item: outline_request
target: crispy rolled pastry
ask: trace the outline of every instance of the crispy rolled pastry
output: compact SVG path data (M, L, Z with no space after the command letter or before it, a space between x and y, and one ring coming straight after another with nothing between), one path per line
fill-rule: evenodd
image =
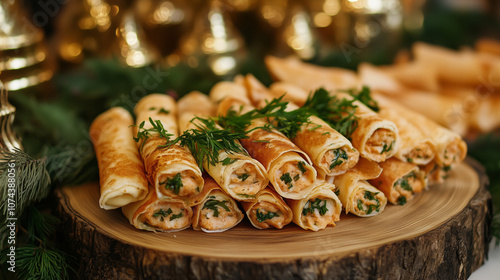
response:
M357 74L353 71L341 68L328 68L306 63L294 57L282 58L267 56L265 59L266 66L272 77L277 81L289 82L302 88L308 92L312 92L318 88L323 87L333 90L356 87L359 83Z
M412 199L414 194L422 191L426 186L426 180L424 179L424 175L416 164L405 162L395 158L391 158L384 162L380 163L380 166L383 170L379 177L368 181L370 183L385 194L389 202L393 204L404 205L408 201Z
M230 196L226 194L212 178L208 176L204 176L205 185L201 194L203 198L200 203L193 207L194 216L193 217L193 229L197 230L201 230L205 232L222 232L232 228L238 224L244 217L244 215L238 207L238 204Z
M147 195L148 189L148 184L144 170L144 166L134 141L131 125L133 125L133 119L129 112L122 108L116 107L108 110L100 115L95 119L90 127L89 133L95 150L99 169L100 179L100 197L99 201L100 207L107 210L121 207L128 204L142 199Z
M240 140L241 144L249 153L251 157L259 161L265 168L269 177L270 182L278 193L285 198L298 199L304 198L312 188L312 183L315 181L317 174L308 155L297 147L296 145L281 133L275 130L261 129L266 123L262 120L256 120L247 128L248 138ZM231 108L237 111L241 108L243 112L248 110L252 107L244 104L234 99L228 98L220 102L218 111L224 114Z
M187 203L180 199L164 197L162 198L158 198L152 186L145 199L130 204L126 206L122 207L122 211L129 221L131 225L139 229L151 231L173 232L183 230L191 226L193 212L191 208Z
M168 148L160 148L157 146L166 144L168 141L157 132L149 132L151 134L145 142L141 141L138 142L149 182L154 186L158 197L167 197L188 199L189 197L201 192L203 185L202 173L189 149L176 144ZM144 122L144 129L148 129L153 127L149 120L150 117L153 121L160 121L167 132L174 138L178 137L177 114L177 109L175 101L167 95L153 94L145 97L140 100L135 107L136 120L135 135L138 135L140 123Z
M223 100L226 96L230 96L235 99L236 99L245 104L251 104L250 100L247 94L247 92L244 86L238 83L227 81L222 81L215 84L210 91L209 94L210 99L215 103L218 103Z
M379 115L383 118L394 122L398 128L399 135L401 140L395 156L399 160L417 164L418 165L426 165L434 159L436 152L436 143L424 132L422 127L415 126L411 121L407 119L405 112L407 110L380 95L374 95L380 107Z
M342 203L334 192L335 186L332 184L322 181L317 181L314 185L313 189L305 198L298 200L286 200L293 213L293 222L302 228L308 230L317 231L325 228L328 226L335 226L335 222L339 221L342 210Z
M252 158L248 154L223 151L218 155L218 163L212 165L207 162L203 162L203 167L207 172L221 187L221 188L233 198L239 200L252 200L256 194L267 186L269 181L265 169L260 162ZM186 110L180 113L179 121L181 129L185 131L189 129L197 129L196 124L201 125L198 120L193 120L194 116L203 117L206 112L196 109L210 107L211 101L207 96L200 93L190 93L179 100L178 105L186 108Z
M391 121L382 118L376 113L359 101L356 101L352 103L357 106L356 110L354 114L358 119L358 125L351 136L352 145L359 151L360 155L372 161L381 162L395 155L398 149L400 141L399 132L395 124ZM352 99L350 95L343 93L338 93L335 95L339 98Z
M377 189L366 181L367 180L376 178L381 174L382 170L377 163L361 158L357 165L352 169L341 175L334 177L334 184L336 185L338 192L338 196L344 208L346 213L351 213L360 217L368 217L376 215L380 213L384 210L387 203L387 199L383 192Z
M274 98L278 98L284 94L283 101L288 101L298 105L299 106L303 105L307 99L308 93L302 88L291 83L283 82L276 82L271 84L269 88L270 92Z
M309 123L303 125L294 137L290 139L295 144L310 157L316 169L321 171L329 176L341 174L356 165L359 158L359 153L353 146L350 141L341 134L332 128L325 122L316 116L309 116ZM256 104L263 106L263 101L267 102L274 98L272 93L251 75L247 75L246 78L247 89L251 100ZM288 101L286 111L292 111L298 109L298 106ZM286 97L287 93L283 92L280 96Z
M254 200L250 202L241 202L248 218L254 227L261 229L267 229L273 227L278 229L282 228L291 222L293 217L292 211L280 195L273 190L271 186L258 193Z
M391 110L397 110L401 117L406 119L414 126L422 132L424 136L431 139L436 144L435 156L433 160L439 165L439 167L445 171L449 170L462 161L466 157L467 151L467 146L464 140L460 136L460 135L440 125L434 121L421 114L417 113L394 102L390 103L390 100L384 99L380 96L376 96L376 100L380 100L381 104L388 104Z

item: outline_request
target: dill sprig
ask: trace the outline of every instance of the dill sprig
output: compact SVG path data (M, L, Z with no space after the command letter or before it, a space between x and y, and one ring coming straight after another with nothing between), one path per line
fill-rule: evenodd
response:
M133 138L137 143L141 142L140 150L141 148L141 151L146 142L153 134L153 133L157 133L158 134L160 138L164 138L168 142L173 134L169 133L168 132L164 127L161 121L159 120L153 120L150 116L149 121L152 127L148 129L144 128L145 124L145 121L141 122L139 126L133 125L134 126L138 127L137 135Z
M301 129L303 124L310 123L309 118L313 113L307 108L298 108L294 110L287 111L288 102L282 101L283 95L266 103L264 107L254 109L243 114L240 114L242 107L237 111L232 109L227 112L226 116L221 116L217 117L217 122L224 128L236 132L245 133L246 129L251 125L253 120L260 119L266 119L268 123L261 127L256 127L255 129L260 128L268 130L275 129L279 131L289 138L294 138Z
M219 163L219 154L224 151L234 154L246 154L246 151L237 140L247 138L249 137L243 132L232 132L218 128L214 120L196 117L191 120L195 125L197 127L186 131L180 136L164 145L160 145L159 148L168 148L178 143L182 146L187 147L191 152L195 158L198 165L202 171L204 170L203 165L204 161L213 166Z
M345 98L340 99L334 95L330 95L324 88L320 88L310 95L302 108L308 108L315 115L321 118L337 131L346 137L350 139L351 134L355 131L358 125L358 120L359 118L354 115L358 106L353 103L357 100L355 99L349 100Z
M353 97L354 99L358 100L375 112L379 112L380 108L379 108L378 104L371 96L370 88L367 86L363 86L361 90L357 93L355 89L341 90L338 91L347 93Z

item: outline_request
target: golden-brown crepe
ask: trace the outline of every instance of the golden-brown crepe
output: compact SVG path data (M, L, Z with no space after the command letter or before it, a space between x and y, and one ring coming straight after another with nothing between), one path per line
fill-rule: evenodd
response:
M226 194L214 180L210 176L205 176L204 179L205 185L201 194L200 194L203 198L200 203L193 207L194 216L193 217L193 229L197 230L201 230L205 232L223 232L237 225L244 217L244 215L238 207L238 204L230 196Z
M135 202L123 207L122 206L122 211L129 221L131 225L139 229L151 231L157 231L170 232L179 231L187 228L191 226L193 212L190 206L182 200L168 197L158 198L152 186L146 198L140 201Z
M293 215L291 210L280 195L273 190L271 186L258 193L254 200L250 202L241 202L248 218L254 227L261 229L266 229L272 227L279 229L281 229L292 221Z
M333 181L338 191L338 196L344 208L346 213L352 213L355 215L362 217L368 217L376 215L380 213L384 210L387 203L387 199L383 192L377 189L366 181L367 180L376 178L381 174L382 169L377 163L361 158L354 168L339 176L335 176Z
M227 193L233 198L239 200L252 200L256 194L267 186L269 181L265 169L262 164L245 153L240 153L221 151L218 157L218 163L211 165L207 161L203 162L203 167L220 186ZM199 129L196 125L204 127L200 120L193 120L193 118L198 117L206 118L213 115L213 112L206 109L215 106L207 95L197 92L192 92L180 99L178 103L180 109L182 107L186 109L179 112L179 124L182 131L193 129Z
M149 182L154 186L158 197L167 197L187 199L191 196L195 195L200 192L203 186L203 180L201 171L189 149L178 144L172 146L168 148L159 148L158 145L165 145L168 141L156 132L151 132L151 134L145 142L139 141L138 143ZM153 127L149 120L150 118L154 121L159 121L161 124L170 135L171 139L178 137L177 114L177 109L175 101L170 96L159 94L151 94L141 99L136 105L134 110L136 115L136 125L134 135L140 132L139 126L144 122L144 129L148 129Z
M106 209L114 209L142 199L147 195L148 189L148 184L144 170L144 166L134 141L132 131L133 119L129 112L119 106L108 110L97 117L90 126L89 134L93 143L98 163L100 178L100 196L99 203L101 208Z
M394 122L398 128L398 132L400 137L400 142L396 153L394 156L399 160L420 165L426 165L434 159L436 152L436 143L424 132L422 127L415 126L408 118L406 113L407 109L402 107L398 104L380 95L373 94L373 96L377 101L380 108L379 115L383 118Z
M293 213L293 222L302 228L308 230L317 231L325 228L328 226L335 226L335 222L339 221L342 210L342 203L334 192L335 185L322 181L316 181L312 190L305 198L298 200L292 200L288 199L286 200Z
M378 178L369 180L372 185L384 193L388 200L393 204L404 205L408 201L412 199L414 194L422 191L426 186L426 181L423 172L421 172L416 164L405 162L395 158L391 158L384 162L379 163L382 170L382 172Z
M259 161L265 168L269 177L270 182L278 193L285 198L298 199L305 197L312 188L312 184L315 180L317 174L308 155L301 150L281 133L276 130L261 129L267 123L263 120L256 120L247 128L248 138L240 140L241 144L249 153L251 157ZM235 110L237 113L241 108L244 113L254 107L242 104L239 100L229 98L225 98L219 105L218 111L224 116L228 110Z

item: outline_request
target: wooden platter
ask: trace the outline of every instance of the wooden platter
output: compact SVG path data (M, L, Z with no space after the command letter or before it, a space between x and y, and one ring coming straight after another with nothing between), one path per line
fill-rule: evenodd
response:
M190 229L173 233L156 233L141 231L130 225L120 210L105 211L98 206L99 188L97 183L62 188L56 191L60 202L58 209L62 222L61 239L78 259L77 275L82 279L380 279L466 279L476 269L483 264L491 237L491 197L486 188L487 179L480 165L469 158L453 170L450 177L442 184L434 185L403 206L388 206L382 214L367 219L343 214L336 226L317 232L305 231L292 224L281 230L257 230L246 220L231 230L221 233L205 233Z

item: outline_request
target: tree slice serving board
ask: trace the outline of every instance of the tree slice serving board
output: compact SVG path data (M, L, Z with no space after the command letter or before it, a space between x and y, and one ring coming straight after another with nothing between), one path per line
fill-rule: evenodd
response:
M233 229L220 233L207 233L190 229L169 233L155 233L138 230L131 226L120 210L103 211L98 205L99 187L97 183L61 188L57 192L60 203L59 210L62 222L61 240L79 257L77 271L81 279L466 279L476 269L483 264L491 236L491 197L485 186L487 179L479 164L469 159L452 170L450 177L442 184L433 185L403 206L388 205L384 212L374 217L364 218L343 214L336 227L330 227L317 232L307 231L291 224L280 230L273 229L263 230L254 229L246 219Z

